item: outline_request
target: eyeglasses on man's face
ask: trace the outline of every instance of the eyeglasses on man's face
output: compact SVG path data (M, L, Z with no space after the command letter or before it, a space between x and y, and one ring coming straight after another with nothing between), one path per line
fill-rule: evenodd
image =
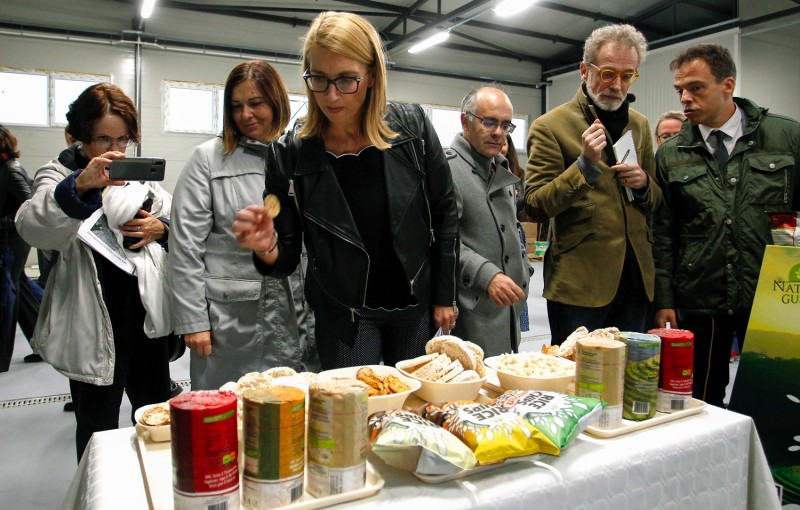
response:
M595 68L601 81L605 83L610 83L619 77L624 85L631 85L638 79L639 75L637 71L625 71L621 72L609 67L599 67L594 64L590 63L588 64L594 68Z
M93 137L92 142L98 147L102 149L107 149L113 146L120 148L124 148L128 147L136 142L128 135L117 138L101 135L102 136Z
M332 83L337 91L342 94L353 94L357 92L361 81L363 80L364 76L358 77L340 77L331 79L323 75L314 75L307 71L302 75L308 89L313 92L321 93L326 92Z
M479 120L484 128L491 131L495 129L499 125L503 131L507 134L511 134L516 127L514 124L509 121L500 122L496 119L488 117L484 118L477 115L473 112L465 112L469 115Z

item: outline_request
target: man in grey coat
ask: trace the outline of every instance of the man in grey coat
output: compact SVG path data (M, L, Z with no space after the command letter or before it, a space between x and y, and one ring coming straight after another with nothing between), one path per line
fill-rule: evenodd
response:
M514 184L520 181L508 168L508 163L501 153L506 134L511 133L515 127L512 123L513 107L505 92L491 85L474 89L467 94L462 102L461 120L463 132L456 135L446 153L455 186L459 219L460 245L460 258L458 266L458 303L460 313L451 333L480 345L488 357L517 350L520 340L519 314L527 298L529 281L532 271L521 244L517 226Z

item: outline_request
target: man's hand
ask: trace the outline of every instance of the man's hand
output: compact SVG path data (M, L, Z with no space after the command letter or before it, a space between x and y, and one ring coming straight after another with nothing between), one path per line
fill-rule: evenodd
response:
M194 351L199 356L208 356L212 354L211 337L210 331L207 330L198 332L186 334L184 336L184 341L187 347Z
M616 178L623 186L633 189L642 189L646 187L648 182L648 176L641 168L638 163L619 163L611 167L612 171L616 172Z
M671 328L675 328L679 327L677 322L676 309L661 309L656 312L656 324L661 328L665 328L667 323L669 323Z
M509 277L502 273L498 273L491 279L487 292L490 298L499 306L510 306L514 303L525 299L524 291Z
M593 164L597 165L601 158L604 150L607 144L606 134L603 126L599 119L596 119L582 135L582 154Z

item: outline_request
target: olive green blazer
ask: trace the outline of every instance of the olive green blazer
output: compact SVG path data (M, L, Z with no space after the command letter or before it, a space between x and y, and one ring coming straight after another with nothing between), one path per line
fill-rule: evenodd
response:
M652 134L646 117L630 108L628 124L623 132L632 131L639 164L650 177L649 191L645 196L629 201L610 168L615 162L610 135L606 132L609 142L598 166L603 173L593 186L587 183L577 164L582 148L581 135L597 117L581 87L573 100L542 115L531 125L527 143L529 158L526 169L526 205L537 217L549 219L552 229L551 245L546 254L544 277L544 295L546 299L577 306L598 307L608 305L616 294L621 278L627 243L631 245L640 269L642 280L648 299L652 301L654 286L654 268L649 218L662 201L662 193L656 181Z

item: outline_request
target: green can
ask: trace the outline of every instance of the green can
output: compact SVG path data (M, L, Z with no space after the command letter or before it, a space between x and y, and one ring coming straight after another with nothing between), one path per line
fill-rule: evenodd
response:
M623 408L623 419L635 421L643 421L654 417L656 413L656 406L658 394L658 384L660 365L660 359L661 339L656 335L631 332L621 332L616 335L617 339L626 344L626 363L624 383Z

